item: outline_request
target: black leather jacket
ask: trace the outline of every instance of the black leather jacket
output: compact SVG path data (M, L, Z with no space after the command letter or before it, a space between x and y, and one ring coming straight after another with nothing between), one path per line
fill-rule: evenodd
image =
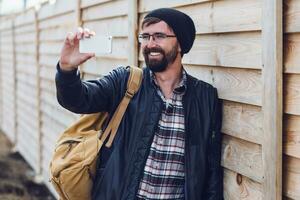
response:
M152 81L150 81L149 69L145 68L141 87L131 101L123 118L114 141L111 149L104 148L100 151L101 156L98 160L97 172L97 176L94 183L93 194L93 199L98 200L134 200L136 195L140 180L158 122L163 104L154 87ZM218 200L223 199L223 192L222 169L220 165L221 149L221 136L220 132L221 124L221 115L219 102L217 94L217 90L210 85L187 74L187 89L183 99L185 114L186 141L185 150L185 200ZM113 113L125 93L129 71L123 67L118 68L114 70L108 75L98 80L86 81L80 81L79 72L73 71L68 73L62 72L57 65L58 71L56 75L56 79L57 97L60 104L67 109L76 113L93 113L101 111L106 111Z

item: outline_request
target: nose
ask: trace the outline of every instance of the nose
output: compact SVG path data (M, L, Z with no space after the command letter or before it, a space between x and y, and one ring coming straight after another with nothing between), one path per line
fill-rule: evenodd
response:
M153 36L151 34L149 40L147 43L147 47L150 48L156 46L156 43Z

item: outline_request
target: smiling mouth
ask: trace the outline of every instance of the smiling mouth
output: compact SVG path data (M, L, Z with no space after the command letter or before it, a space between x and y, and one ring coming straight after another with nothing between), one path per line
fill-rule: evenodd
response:
M157 57L161 55L163 55L159 52L151 52L147 55L149 55L149 57Z

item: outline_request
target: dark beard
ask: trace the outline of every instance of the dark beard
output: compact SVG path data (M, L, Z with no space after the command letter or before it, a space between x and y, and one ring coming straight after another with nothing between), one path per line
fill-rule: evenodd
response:
M164 50L158 47L150 48L145 47L143 53L145 59L146 65L152 72L161 72L165 71L168 65L173 63L175 60L177 56L177 54L178 44L176 44L169 53L166 54ZM162 54L162 59L160 60L153 60L155 59L150 60L149 57L150 52L158 52Z

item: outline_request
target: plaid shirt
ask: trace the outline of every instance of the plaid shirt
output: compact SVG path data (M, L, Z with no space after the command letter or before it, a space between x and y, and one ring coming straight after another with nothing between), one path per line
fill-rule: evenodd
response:
M146 163L141 181L140 182L137 194L137 199L170 199L174 200L176 199L180 200L184 199L184 189L185 175L184 160L185 138L184 111L182 99L186 89L186 73L183 69L182 79L178 87L174 89L171 99L165 99L165 98L155 79L154 75L150 70L150 75L160 97L162 98L164 105L160 119L154 137Z

